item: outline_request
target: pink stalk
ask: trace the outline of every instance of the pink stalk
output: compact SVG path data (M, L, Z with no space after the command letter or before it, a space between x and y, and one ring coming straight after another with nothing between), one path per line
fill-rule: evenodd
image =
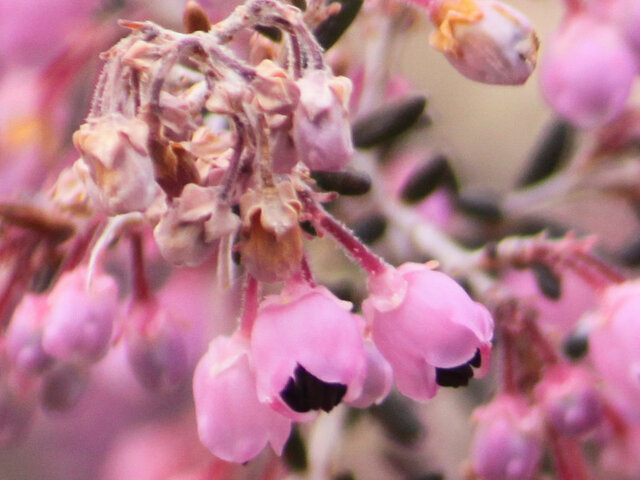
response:
M558 480L591 480L592 478L589 472L589 468L585 461L583 453L579 445L576 440L560 436L553 428L548 428L547 435L550 441L550 447L554 460L558 477Z
M384 272L388 268L387 264L354 236L352 232L328 213L313 199L308 191L301 191L297 193L302 203L304 208L312 217L312 222L335 238L338 242L359 265L370 274L379 274Z
M240 327L243 334L248 338L250 337L256 317L257 317L259 301L258 302L259 294L259 283L252 275L247 275L244 295L243 310L240 322Z
M151 295L147 279L145 268L145 262L142 241L142 236L138 233L131 235L132 272L133 274L133 284L134 298L139 301L145 301L150 299Z

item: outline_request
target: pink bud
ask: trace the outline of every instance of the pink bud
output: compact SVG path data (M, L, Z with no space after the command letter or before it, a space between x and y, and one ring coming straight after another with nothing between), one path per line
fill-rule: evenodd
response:
M600 396L595 387L595 379L585 370L565 365L558 365L548 368L545 372L544 378L536 388L536 396L539 400L548 423L559 433L566 436L577 436L589 431L599 424L603 416L603 406Z
M207 352L198 363L194 374L193 385L198 431L202 443L216 456L230 462L246 462L258 455L268 442L277 454L281 453L289 434L291 422L257 399L254 374L250 366L246 342L242 337L236 335L230 338L221 336L212 341Z
M252 334L251 342L252 354L256 369L258 397L292 419L303 419L302 413L321 409L328 412L342 400L349 401L358 397L362 388L366 360L360 329L350 311L348 302L341 302L323 287L311 287L304 285L290 284L281 294L267 297L261 304Z
M185 335L186 324L181 326L166 308L162 308L153 302L136 305L129 319L130 327L125 334L125 342L128 361L136 377L144 387L152 391L166 392L175 389L185 382L190 372Z
M549 44L549 48L541 68L541 80L543 93L546 99L557 112L580 127L589 128L600 126L612 120L621 113L629 96L638 69L633 53L614 25L600 21L586 14L569 16Z
M20 373L36 375L41 373L52 365L54 359L42 348L42 324L47 310L46 297L35 295L26 295L14 312L9 327L6 332L5 343L7 353L12 366Z
M301 94L298 106L294 114L293 137L300 160L313 170L339 170L346 166L353 152L350 124L348 118L348 106L352 88L351 81L345 77L334 77L329 72L322 70L313 70L305 74L297 83Z
M486 371L493 332L493 320L484 306L473 301L459 285L445 274L431 270L426 265L407 263L395 270L388 270L382 274L369 277L370 296L363 304L364 315L371 323L373 340L380 351L392 365L398 389L407 396L419 400L427 400L435 395L438 383L445 386L463 386L474 374L473 368L482 366L481 375Z
M57 359L84 362L96 362L106 353L111 337L112 329L118 306L118 287L111 276L96 273L88 290L86 285L87 269L83 267L63 275L49 295L47 302L49 309L44 320L43 345L45 351Z
M434 0L429 7L432 21L438 27L431 38L432 45L443 53L452 65L461 73L472 80L491 84L518 85L524 83L535 68L539 43L533 28L527 18L516 10L501 2L490 0L452 0L442 1Z
M83 396L88 385L89 376L87 370L83 369L71 364L66 364L60 363L44 374L40 394L40 400L42 405L46 410L53 411L61 411L68 410L76 406Z
M542 423L538 413L530 408L522 399L506 395L496 397L488 406L477 409L474 414L474 418L477 424L471 447L471 462L475 473L483 480L531 480L537 471L542 452Z

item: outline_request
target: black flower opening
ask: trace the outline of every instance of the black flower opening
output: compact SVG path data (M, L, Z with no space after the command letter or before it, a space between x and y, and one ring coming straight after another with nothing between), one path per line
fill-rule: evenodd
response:
M473 367L479 368L481 365L481 355L479 349L477 349L473 357L467 362L461 365L451 368L436 368L436 383L441 386L446 387L451 387L455 388L468 385L469 381L473 376Z
M330 383L322 381L307 371L305 368L298 364L294 372L294 377L290 378L285 387L280 393L280 395L284 402L293 410L300 413L321 409L327 413L340 403L346 392L347 386L340 383Z

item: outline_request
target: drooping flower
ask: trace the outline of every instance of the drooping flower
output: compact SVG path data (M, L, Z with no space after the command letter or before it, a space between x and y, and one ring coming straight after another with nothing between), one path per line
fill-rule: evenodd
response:
M471 461L474 472L483 480L529 480L533 478L537 470L542 452L542 423L539 413L530 407L520 398L507 395L502 395L495 398L490 404L476 410L473 416L477 424L471 447Z
M42 346L46 352L59 360L83 362L95 362L104 356L107 352L118 307L118 288L113 278L105 274L94 274L90 288L86 286L87 268L78 268L62 276L47 298L48 310L44 319Z
M473 80L490 84L518 85L524 83L530 76L536 65L539 43L534 30L527 18L516 10L501 2L490 0L436 0L429 4L430 17L438 29L432 34L431 41L432 45L444 54L448 60L460 73Z
M431 270L426 265L407 263L395 270L389 268L384 273L372 276L369 281L370 296L363 304L364 315L371 323L372 337L377 347L393 367L397 387L404 394L417 400L425 400L435 396L437 385L458 387L467 384L469 379L474 376L474 368L483 367L478 373L482 375L487 370L493 329L493 320L485 307L471 299L459 285L445 274Z
M299 159L313 170L333 171L343 169L349 161L353 152L350 126L348 118L348 108L352 85L350 80L345 77L335 77L325 70L312 70L296 82L300 90L300 99L297 108L294 113L293 130L293 137Z
M630 93L638 68L634 53L615 26L585 13L568 17L552 40L541 67L541 81L543 94L551 106L560 114L579 127L589 128L600 126L612 120L622 112Z
M358 408L367 408L374 404L378 404L384 400L390 392L393 384L393 372L390 365L377 349L371 340L365 340L364 344L366 357L366 373L360 395L356 398L348 402L349 405Z
M250 363L247 340L238 334L231 337L219 336L211 342L208 352L202 357L195 370L193 384L194 396L199 437L204 445L217 457L233 462L245 462L257 456L269 442L275 452L280 454L289 434L291 421L278 413L269 406L258 399L254 374Z
M578 436L591 430L599 424L603 417L603 403L599 393L596 389L593 376L583 369L561 364L547 368L543 380L536 386L536 394L547 422L559 433L566 436Z
M353 400L360 395L365 374L366 360L360 329L350 311L348 303L339 300L323 287L313 287L292 283L287 286L280 295L269 296L261 304L251 337L252 354L256 367L257 386L259 398L293 419L304 419L303 413L315 410L329 411L341 401Z
M638 402L640 398L640 348L640 324L637 320L640 309L640 282L634 281L608 288L603 297L600 308L587 319L592 326L589 336L589 352L595 366L607 385L605 391L611 401L627 415L637 421L640 417Z

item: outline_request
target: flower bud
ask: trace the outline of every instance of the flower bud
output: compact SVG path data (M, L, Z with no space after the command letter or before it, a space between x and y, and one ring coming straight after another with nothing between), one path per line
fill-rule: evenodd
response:
M301 94L298 106L294 113L293 136L300 160L312 170L339 170L346 166L353 152L350 124L348 118L348 106L352 88L351 81L345 77L334 77L329 72L321 70L313 70L305 74L297 83Z
M463 75L475 81L491 84L516 85L524 83L529 77L536 65L539 42L533 28L527 18L516 10L500 2L491 0L442 0L433 2L430 8L430 16L437 29L432 35L430 40L432 45L444 54L451 64Z
M27 295L21 301L14 313L6 333L5 342L6 350L12 367L20 373L30 375L40 374L53 364L53 358L42 348L42 336L43 320L47 310L46 297L36 295Z
M130 319L130 328L125 334L125 342L128 361L136 377L142 385L150 391L165 392L178 388L188 377L190 370L185 334L181 327L166 309L151 302L135 306Z
M44 319L43 346L47 353L60 360L72 360L78 362L94 362L100 359L107 351L118 306L118 288L113 278L103 274L94 275L91 286L87 289L86 282L87 268L79 268L62 276L48 297L47 302L49 309Z
M628 99L638 68L634 54L614 25L602 21L587 14L579 14L568 18L552 40L541 68L541 81L543 94L551 106L560 114L579 127L590 128L600 126L612 120L621 113Z
M474 472L483 480L531 480L537 471L542 452L542 424L539 414L526 405L522 399L506 395L496 397L488 406L477 409L474 413L474 418L477 424L471 447L471 461Z
M576 436L588 432L598 425L603 416L603 405L599 394L595 388L595 381L586 371L564 365L559 365L548 368L541 383L536 387L536 395L540 400L544 414L549 424L559 433L566 436Z

